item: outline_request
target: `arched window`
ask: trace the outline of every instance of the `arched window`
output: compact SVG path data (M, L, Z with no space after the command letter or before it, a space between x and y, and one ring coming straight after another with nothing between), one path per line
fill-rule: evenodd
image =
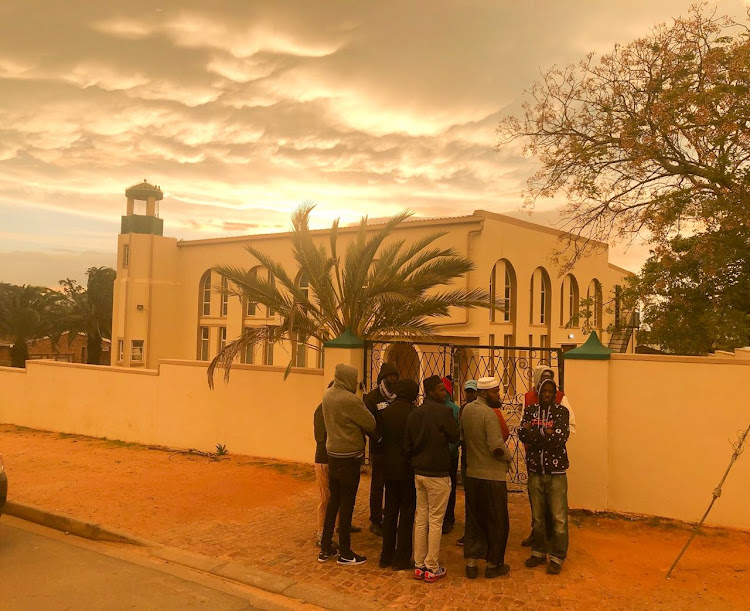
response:
M535 269L531 277L530 286L530 324L535 325L549 325L550 306L551 296L551 285L549 276L546 270L541 266Z
M210 316L211 310L211 290L212 274L210 270L205 272L200 283L200 309L199 309L201 316Z
M601 282L594 278L589 284L587 292L587 300L590 300L591 318L591 326L595 329L600 329L602 324L602 287Z
M228 282L226 278L222 276L221 283L221 297L220 316L226 317L228 312L228 303L229 299L228 288Z
M573 274L567 274L563 279L561 284L560 315L560 327L570 327L576 324L576 318L579 312L579 304L580 300L578 282Z
M501 308L494 307L490 308L490 320L494 322L512 322L515 313L516 293L516 276L513 267L509 261L505 259L500 259L494 264L490 278L490 295L493 303L501 302Z

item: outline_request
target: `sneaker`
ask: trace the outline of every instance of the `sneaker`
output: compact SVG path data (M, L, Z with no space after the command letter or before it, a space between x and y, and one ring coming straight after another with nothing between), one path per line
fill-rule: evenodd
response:
M464 544L464 536L463 536L457 540L457 545L459 546L463 546Z
M448 570L444 567L440 567L434 572L428 569L424 573L424 581L428 583L433 583L446 576Z
M364 564L367 560L365 556L361 556L353 552L352 551L351 556L345 556L339 555L337 561L337 565L359 565Z
M542 556L531 555L524 563L526 567L533 568L541 565L546 563L546 557Z
M381 525L375 523L371 523L369 529L372 533L379 537L383 537L383 533Z
M524 547L531 547L532 543L532 536L530 533L530 535L521 541L521 546Z
M385 569L390 567L392 563L393 562L383 558L380 558L378 565L380 569Z
M559 575L561 573L562 565L560 562L551 561L547 564L547 568L546 572L549 574Z
M426 572L428 570L424 567L415 567L414 572L414 578L417 580L423 580Z
M325 562L331 557L335 555L336 555L336 551L332 549L325 550L321 549L318 556L318 562L324 563Z
M449 523L444 523L442 526L442 534L447 534L451 533L454 527L454 525Z
M510 570L510 566L507 564L503 564L498 566L492 567L486 567L485 572L485 578L490 579L509 574Z
M465 573L467 578L470 579L476 579L478 576L478 567L476 566L467 566L469 565L465 566Z

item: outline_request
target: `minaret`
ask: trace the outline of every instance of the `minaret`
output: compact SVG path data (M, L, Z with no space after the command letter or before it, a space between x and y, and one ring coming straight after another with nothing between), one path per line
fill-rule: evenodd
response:
M160 188L145 180L126 189L126 214L121 217L121 230L118 241L117 274L114 287L111 365L115 366L157 368L160 360L170 355L170 347L175 344L176 314L176 271L177 251L175 238L163 237L163 221L158 215L158 204L164 197Z

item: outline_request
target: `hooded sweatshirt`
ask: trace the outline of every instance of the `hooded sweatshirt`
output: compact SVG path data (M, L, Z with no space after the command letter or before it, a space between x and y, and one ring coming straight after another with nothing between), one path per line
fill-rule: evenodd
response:
M569 463L566 446L566 442L569 437L569 412L567 408L553 401L551 405L542 407L539 403L526 407L521 424L518 429L518 439L526 445L526 454L527 470L532 473L541 474L562 474L567 470ZM553 380L545 380L539 387L540 395L543 388L550 384L557 393L557 386ZM528 429L525 424L531 425Z
M382 410L395 401L396 397L395 392L389 392L385 385L385 378L390 375L394 374L398 376L399 374L395 366L391 362L387 362L382 365L377 378L377 386L364 396L364 404L373 416L376 417L379 410ZM383 454L383 449L381 444L374 444L370 446L374 454Z
M375 419L369 412L360 398L355 394L357 389L357 370L353 367L339 363L335 368L334 383L323 395L322 406L325 427L327 434L326 449L329 456L337 458L356 458L362 456L364 452L364 433L374 433L376 426Z
M415 408L414 402L418 395L418 385L413 379L404 379L398 381L394 386L396 400L391 403L384 409L377 412L376 417L378 431L382 437L382 447L384 455L384 477L388 480L404 480L413 479L414 475L410 465L409 460L404 451L404 442L407 420L410 414Z
M524 409L528 406L538 403L538 389L542 374L546 371L551 371L554 377L554 371L551 367L542 365L535 367L534 371L533 380L534 384L532 389L525 393L524 400ZM568 398L563 391L558 389L556 394L555 403L562 405L569 410L569 421L570 435L573 436L576 432L576 421L575 414L571 406Z

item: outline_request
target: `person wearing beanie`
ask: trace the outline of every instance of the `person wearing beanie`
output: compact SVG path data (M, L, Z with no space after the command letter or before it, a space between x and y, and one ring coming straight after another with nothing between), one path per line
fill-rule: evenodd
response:
M450 476L451 459L450 444L459 441L459 429L451 408L445 405L446 390L441 378L437 375L426 378L423 382L425 397L423 403L414 409L408 417L404 445L405 452L415 473L415 482L417 501L415 520L414 544L415 578L430 583L437 581L446 575L446 568L439 565L439 557L443 520L451 489Z
M559 574L567 554L568 540L567 470L569 465L566 444L570 434L569 423L569 410L556 402L557 388L554 380L547 379L540 382L538 403L526 408L518 434L519 440L527 446L526 457L529 493L532 511L532 555L525 561L525 565L531 568L547 563L547 573ZM553 521L549 528L553 536L547 541L547 519ZM548 506L550 517L546 516Z
M534 387L524 394L524 410L529 406L534 405L538 403L538 387L541 382L548 379L554 380L554 371L551 367L544 365L535 367L533 375ZM568 397L562 390L558 389L556 394L555 403L567 408L569 412L569 421L570 437L574 436L576 432L576 423L575 414L570 404ZM532 535L530 534L526 538L522 540L521 545L525 547L531 547ZM551 514L548 513L546 523L551 529L552 521ZM548 531L548 540L552 539L552 532ZM529 494L529 502L531 502Z
M450 471L451 485L451 491L446 509L442 530L442 534L449 534L453 529L455 525L455 511L457 480L457 476L459 463L459 443L450 444L451 454L451 467ZM459 413L460 409L458 405L452 401L452 395L453 385L452 380L448 377L443 377L442 380L446 390L446 396L445 403L449 408L450 406L457 424L459 420Z
M383 536L382 526L383 514L383 501L384 483L383 450L380 446L371 444L370 449L371 478L370 493L370 531L379 536ZM364 396L364 403L371 414L376 417L378 411L382 410L395 401L396 397L393 386L400 378L399 372L393 363L386 362L381 365L377 378L377 386Z
M466 526L464 540L464 557L466 561L466 576L474 580L478 575L478 559L486 560L485 578L489 579L508 574L510 567L504 561L509 531L508 499L506 477L512 456L505 444L500 423L492 408L501 406L499 380L493 376L478 379L478 398L465 406L461 419L461 436L467 456L467 466L464 484L466 507Z
M383 540L379 566L384 569L391 566L395 570L412 570L414 566L412 560L412 539L416 501L416 496L413 470L403 448L408 417L414 409L419 390L417 382L408 378L397 381L392 387L397 398L384 409L377 412L376 417L378 431L382 438L384 479L385 483L385 505L383 519Z
M323 394L322 411L327 435L326 446L329 463L329 485L330 495L326 512L318 561L324 562L335 553L332 541L337 515L339 522L339 549L337 563L341 565L357 565L366 562L366 557L354 553L351 548L350 534L351 522L360 476L360 463L365 448L364 435L371 434L377 438L375 419L357 395L357 369L344 364L338 364L335 369L333 385Z

